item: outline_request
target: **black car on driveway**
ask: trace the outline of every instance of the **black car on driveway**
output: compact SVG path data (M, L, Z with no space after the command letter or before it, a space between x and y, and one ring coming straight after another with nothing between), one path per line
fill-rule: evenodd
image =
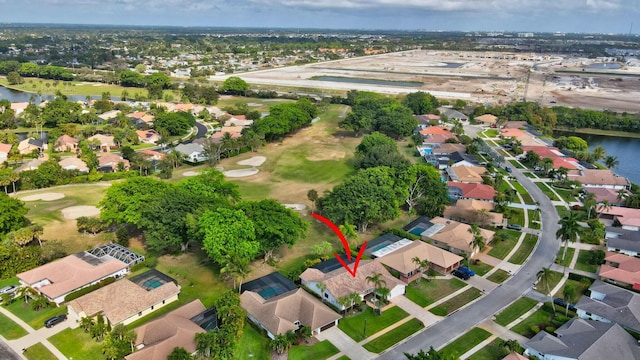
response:
M54 326L59 323L63 322L67 319L67 315L65 314L60 315L54 316L46 320L45 321L44 323L45 327L50 328Z
M451 274L455 276L464 280L468 280L470 277L471 276L467 273L456 269L451 272Z

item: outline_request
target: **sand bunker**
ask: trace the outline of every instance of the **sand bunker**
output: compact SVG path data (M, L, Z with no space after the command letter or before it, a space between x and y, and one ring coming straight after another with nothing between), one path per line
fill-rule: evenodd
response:
M196 171L187 171L183 173L183 176L188 177L200 175L200 173Z
M346 156L346 152L342 151L334 150L321 150L323 151L318 151L307 157L308 160L313 161L339 160L345 158Z
M100 214L100 210L94 206L72 206L74 207L69 207L61 210L62 213L65 219L76 219L80 217L87 216L96 216Z
M285 207L294 210L304 210L308 207L306 205L302 204L283 204Z
M61 199L65 197L65 195L61 193L43 193L39 194L36 194L27 196L20 198L20 200L25 201L50 201L57 200Z
M261 165L266 161L266 157L262 156L255 156L248 159L237 162L238 165L259 166Z
M259 170L255 168L251 168L247 169L242 169L225 171L224 174L225 176L233 178L237 178L251 176L256 174L260 171Z
M256 103L250 102L252 103L248 103L247 106L252 107L258 107L263 105L260 103Z

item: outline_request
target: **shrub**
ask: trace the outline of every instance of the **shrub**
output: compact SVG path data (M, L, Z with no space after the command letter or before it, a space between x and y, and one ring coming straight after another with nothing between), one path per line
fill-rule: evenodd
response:
M550 334L553 334L555 332L556 328L551 326L547 326L546 328L545 326L545 331Z
M540 328L539 327L534 325L530 327L530 331L535 334L538 334L540 332Z
M68 302L98 289L112 283L117 280L113 277L108 277L108 278L101 280L97 283L84 288L80 289L65 296L65 302Z

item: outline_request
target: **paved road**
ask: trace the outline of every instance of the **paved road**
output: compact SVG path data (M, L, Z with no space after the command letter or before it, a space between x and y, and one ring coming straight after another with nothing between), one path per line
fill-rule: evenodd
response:
M558 228L558 217L556 209L546 195L542 191L517 169L513 169L512 173L538 203L541 211L541 219L543 226L541 238L531 258L519 271L503 284L471 305L448 317L397 347L381 355L378 359L405 359L403 353L415 353L422 349L428 350L431 345L437 349L471 328L477 325L525 294L531 289L537 273L541 268L550 266L561 244L555 239L555 233Z
M205 136L207 132L207 127L204 125L196 121L195 126L197 130L195 137L196 138L201 138Z
M22 358L9 347L4 341L4 339L0 339L0 359L5 360L21 360Z

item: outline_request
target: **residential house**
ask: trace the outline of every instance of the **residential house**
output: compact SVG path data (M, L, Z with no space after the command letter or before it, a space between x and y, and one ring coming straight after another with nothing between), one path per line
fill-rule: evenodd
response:
M607 252L605 259L605 263L600 266L598 275L602 281L606 281L626 288L631 288L635 290L640 290L640 259L636 257L614 252Z
M122 279L98 289L71 301L67 304L70 317L77 321L85 317L94 317L101 313L107 322L113 326L120 324L127 325L158 309L178 300L180 289L174 280L156 270L151 270L129 279Z
M605 240L608 251L617 252L631 256L640 256L640 231L629 230L618 227L605 227Z
M143 111L138 111L127 115L133 122L138 128L148 128L152 126L155 118L153 115Z
M174 105L171 111L178 112L182 111L183 112L191 112L192 109L194 105L192 104L179 103Z
M434 155L448 155L452 154L456 152L463 154L466 152L466 148L464 144L450 143L443 143L438 145L431 148L431 153Z
M575 306L577 309L577 314L580 318L605 322L614 322L625 328L636 332L640 332L640 295L629 290L599 280L595 280L589 289L590 293L589 296L582 296Z
M129 355L125 356L125 360L166 360L172 352L174 348L179 347L184 348L188 353L192 354L196 352L197 346L195 339L196 335L207 331L203 326L201 319L212 321L217 325L217 314L214 308L207 310L200 300L197 299L168 313L157 319L143 325L135 329L136 337L134 344L137 350Z
M491 114L483 114L485 115L478 116L473 119L475 121L485 125L496 125L499 118Z
M228 133L229 133L233 139L239 138L243 135L241 133L244 127L240 126L231 126L229 127L225 126L221 128L221 130L212 134L211 138L214 142L218 142L222 140L227 132Z
M612 206L609 208L597 208L601 220L613 220L613 224L621 226L624 230L639 231L640 229L640 209L628 208L624 207Z
M41 157L37 159L33 159L28 161L17 168L14 171L18 173L24 171L34 170L38 169L41 164L45 162L44 161Z
M180 144L174 148L179 153L184 157L186 161L193 163L197 163L202 162L208 159L203 145L196 143L192 143L188 144Z
M81 172L88 173L89 169L86 163L82 160L76 157L68 157L61 159L58 163L61 167L62 169L69 170L77 170Z
M471 183L482 184L484 180L482 176L487 173L486 167L474 166L458 165L460 166L451 167L447 168L446 172L451 181L463 183Z
M116 147L116 144L112 135L95 134L87 139L88 143L94 145L95 149L99 149L103 152L109 152L111 149Z
M43 140L39 139L35 139L30 137L20 141L18 145L18 149L20 154L30 154L37 150L37 151L41 152L47 149L47 144Z
M479 250L473 246L473 236L470 231L470 225L447 219L440 217L435 217L430 220L428 226L420 235L423 240L431 242L432 244L455 254L462 256L474 257ZM480 235L484 238L485 244L490 244L496 232L480 228Z
M119 278L127 274L129 270L129 265L122 261L109 256L97 256L89 252L80 252L16 275L21 285L32 287L41 294L47 297L48 300L59 304L64 302L65 296L73 292L96 283L104 279L111 277Z
M12 148L12 145L10 144L0 143L0 163L7 161Z
M98 159L98 171L105 172L114 172L119 171L120 166L125 170L129 170L130 166L130 162L122 157L122 156L111 153L101 155Z
M27 102L18 102L14 103L11 103L11 104L10 108L14 111L16 116L20 115L23 111L24 112L29 105L31 103Z
M241 292L250 291L257 293L266 300L298 288L296 284L278 272L273 272L273 273L245 282L241 286Z
M121 112L118 110L111 110L98 115L98 116L102 121L103 122L109 122L114 119L116 119L118 115Z
M79 140L65 134L61 136L55 141L54 146L54 150L58 152L75 152L78 150Z
M431 125L432 122L435 122L440 123L441 119L442 118L438 115L432 114L424 114L420 115L415 115L413 116L417 119L420 126L427 126Z
M375 290L375 285L367 281L367 277L377 274L381 274L381 279L385 281L387 287L391 292L389 296L390 299L405 293L405 284L391 275L385 267L378 260L364 260L360 261L355 278L339 263L337 259L330 259L305 270L300 276L303 285L318 295L326 301L340 309L344 309L344 307L338 303L338 299L353 293L358 293L363 300L368 296L373 294ZM352 269L356 257L352 257L350 262L344 255L343 259ZM317 285L321 282L325 285L326 290L322 291Z
M531 356L541 360L568 360L597 359L615 359L636 360L640 359L640 349L635 339L621 327L617 324L586 320L578 318L574 318L555 330L555 336L543 331L539 332L530 340L524 344L525 351L523 355L527 357Z
M592 187L617 189L629 189L630 185L629 181L626 178L618 176L609 169L584 169L580 170L570 170L567 175L568 180L577 181L581 183L585 187Z
M615 190L610 188L588 187L584 187L583 190L588 193L593 193L595 196L595 200L597 203L601 203L605 201L612 205L619 206L623 206L625 198L620 198L618 192L620 190ZM627 190L623 190L628 197L631 193Z
M455 202L455 205L447 206L445 207L443 215L444 218L467 223L476 223L498 227L502 227L504 224L504 219L503 214L492 212L495 208L495 203L472 199L462 199Z
M523 145L522 149L526 156L526 152L534 152L542 159L548 158L552 159L553 163L553 168L556 169L563 167L570 170L575 169L580 169L584 167L579 164L579 161L576 159L568 156L559 149L555 147L550 146L536 145Z
M525 132L521 130L516 128L506 128L500 130L500 137L504 139L515 138L519 138L525 136Z
M506 356L501 359L503 360L529 360L529 358L521 355L516 352L512 352Z
M145 143L152 144L156 144L159 142L160 138L160 134L154 130L153 129L149 129L147 130L140 130L136 131L136 133L140 142Z
M447 181L447 185L449 190L449 199L472 199L493 202L496 195L496 192L494 188L488 185L479 183L467 183Z
M456 110L449 108L443 107L439 107L441 108L438 108L440 115L445 117L450 120L456 120L461 121L463 122L468 120L468 117L464 114Z
M399 247L388 246L377 251L382 253L388 248L393 247L389 251L378 259L381 263L399 274L399 279L407 283L414 281L421 276L420 270L414 259L417 258L421 261L428 260L431 268L444 273L449 272L457 268L461 263L463 259L462 257L442 249L419 240L411 241L406 239L406 245Z
M138 153L143 159L151 161L160 161L165 158L166 158L166 154L164 153L153 150L146 149L138 152Z
M528 127L528 123L525 121L512 121L510 120L505 123L504 127L507 128L523 129Z
M451 167L463 166L472 167L479 167L480 164L476 156L474 155L467 154L463 152L455 152L448 155L449 162Z
M224 126L225 127L238 127L242 128L249 127L253 124L253 120L247 120L245 115L232 115L229 119L225 121Z
M440 144L445 143L449 139L456 139L457 137L450 130L445 127L441 126L430 126L418 131L421 136L422 136L424 144Z

